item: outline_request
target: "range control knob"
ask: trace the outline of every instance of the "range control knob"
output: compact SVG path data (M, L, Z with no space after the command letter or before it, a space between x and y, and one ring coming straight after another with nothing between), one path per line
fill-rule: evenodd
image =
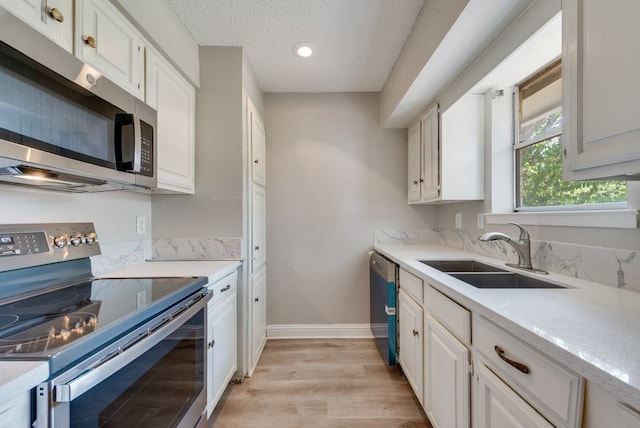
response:
M82 235L78 234L75 234L70 237L70 242L72 246L77 246L83 243L83 239Z
M59 248L63 248L67 246L69 242L69 238L68 235L64 234L59 236L54 237L53 242L55 246Z
M96 240L96 234L94 233L89 233L84 235L84 242L89 245L92 245Z

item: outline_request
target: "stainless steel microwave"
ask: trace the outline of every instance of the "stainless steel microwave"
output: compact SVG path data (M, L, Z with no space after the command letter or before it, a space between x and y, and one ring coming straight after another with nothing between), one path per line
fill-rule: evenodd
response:
M156 150L155 143L156 111L88 66L66 51L10 14L6 13L0 16L0 182L24 185L34 185L47 189L77 192L90 192L126 189L153 189L156 185Z

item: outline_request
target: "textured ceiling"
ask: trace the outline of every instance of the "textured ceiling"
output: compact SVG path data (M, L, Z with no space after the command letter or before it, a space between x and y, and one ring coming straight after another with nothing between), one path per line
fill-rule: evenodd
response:
M261 87L264 92L313 92L380 91L422 7L424 0L167 0L200 46L242 46ZM299 42L308 42L314 47L314 55L308 59L293 55L293 46Z

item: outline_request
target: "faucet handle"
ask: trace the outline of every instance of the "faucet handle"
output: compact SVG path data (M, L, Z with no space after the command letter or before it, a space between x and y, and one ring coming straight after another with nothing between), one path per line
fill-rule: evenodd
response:
M521 225L514 222L510 222L508 223L516 226L519 228L520 232L519 240L529 240L530 238L530 236L527 230L522 226Z

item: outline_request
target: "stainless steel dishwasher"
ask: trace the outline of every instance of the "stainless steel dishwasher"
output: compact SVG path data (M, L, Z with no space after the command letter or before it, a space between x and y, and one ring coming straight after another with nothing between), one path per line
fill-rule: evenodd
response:
M396 365L397 343L396 313L397 281L398 268L396 264L376 252L370 252L370 261L369 265L370 277L370 328L379 351L386 364L392 366Z

